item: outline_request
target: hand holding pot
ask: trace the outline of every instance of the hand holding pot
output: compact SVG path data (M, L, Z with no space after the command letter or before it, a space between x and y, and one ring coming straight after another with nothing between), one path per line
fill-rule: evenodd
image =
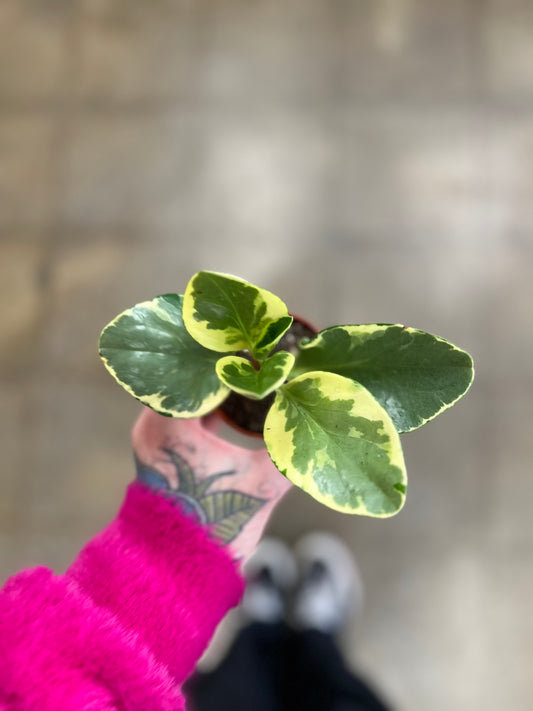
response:
M290 487L290 482L275 468L263 444L259 443L259 448L246 448L227 441L218 435L224 423L216 412L202 418L182 419L165 417L145 407L133 429L132 440L137 468L137 478L147 486L170 498L203 527L223 546L229 546L230 553L235 559L244 560L252 553L275 506ZM252 445L258 442L250 437L248 442Z

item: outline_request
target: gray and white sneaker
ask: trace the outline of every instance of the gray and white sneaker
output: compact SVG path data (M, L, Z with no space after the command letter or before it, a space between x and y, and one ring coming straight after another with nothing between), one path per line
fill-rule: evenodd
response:
M244 573L247 581L244 596L241 604L241 608L248 620L266 623L274 623L282 621L285 616L287 596L295 584L297 577L297 569L295 560L289 548L279 540L271 538L266 538L261 541L256 551L246 563L244 569Z
M300 581L295 593L292 608L292 625L299 629L316 629L333 635L350 616L360 611L363 600L363 587L360 574L352 554L346 545L334 534L317 532L308 534L298 541L294 550L300 573Z

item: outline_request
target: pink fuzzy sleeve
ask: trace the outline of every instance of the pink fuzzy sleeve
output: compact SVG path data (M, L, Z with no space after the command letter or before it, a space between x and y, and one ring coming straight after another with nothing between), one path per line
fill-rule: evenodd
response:
M44 568L23 571L9 580L0 594L0 711L118 711L176 711L184 707L179 687L191 672L224 614L239 601L244 585L231 560L202 530L178 511L173 504L139 484L132 484L117 518L85 547L65 575L56 575Z

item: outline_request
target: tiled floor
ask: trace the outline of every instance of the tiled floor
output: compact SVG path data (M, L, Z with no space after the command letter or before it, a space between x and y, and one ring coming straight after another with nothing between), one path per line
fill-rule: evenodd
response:
M191 274L201 267L233 272L271 289L319 327L342 322L402 322L440 334L470 350L477 360L477 381L467 398L432 424L403 438L410 480L408 503L400 515L391 521L346 518L324 511L304 495L293 491L275 517L271 531L292 541L312 527L335 530L353 547L368 589L365 616L346 638L348 657L367 671L401 711L447 711L453 709L529 711L533 640L530 609L532 594L532 389L533 215L533 12L528 0L455 0L445 3L418 0L332 1L152 0L2 0L0 11L0 234L0 393L2 471L0 477L0 571L3 577L26 565L42 562L63 570L81 544L113 515L131 473L128 430L138 408L108 377L95 354L99 330L119 311L154 294L182 290Z

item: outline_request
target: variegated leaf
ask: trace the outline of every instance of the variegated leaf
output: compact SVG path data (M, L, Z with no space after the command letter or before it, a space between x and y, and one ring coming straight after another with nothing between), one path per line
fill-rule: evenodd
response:
M264 355L268 355L293 323L293 317L289 315L290 316L283 316L269 324L254 349L254 355L257 359L262 360Z
M257 371L250 361L238 356L227 356L222 358L217 362L216 371L221 381L232 390L251 399L262 399L282 384L287 378L294 363L294 356L286 351L280 351L275 353L262 363Z
M247 350L255 357L263 356L266 347L271 350L284 331L290 326L291 318L284 303L274 294L233 276L205 271L201 271L191 278L184 295L183 316L185 325L192 337L206 348L220 352Z
M104 328L100 337L99 350L105 366L113 376L131 395L161 414L178 417L197 417L212 411L224 400L229 391L218 379L215 368L218 356L195 341L184 327L182 319L182 297L178 295L165 295L137 305L120 314Z
M328 371L353 379L366 387L388 412L398 431L405 432L418 428L452 405L466 393L472 382L474 373L472 359L469 354L443 339L422 331L397 325L368 324L331 327L321 332L309 342L302 344L292 374L296 376L309 371Z
M325 372L312 372L296 378L278 389L274 403L266 418L264 433L266 447L276 467L295 484L325 505L343 512L385 517L395 514L404 503L407 480L402 450L397 431L385 410L363 386L339 375Z

